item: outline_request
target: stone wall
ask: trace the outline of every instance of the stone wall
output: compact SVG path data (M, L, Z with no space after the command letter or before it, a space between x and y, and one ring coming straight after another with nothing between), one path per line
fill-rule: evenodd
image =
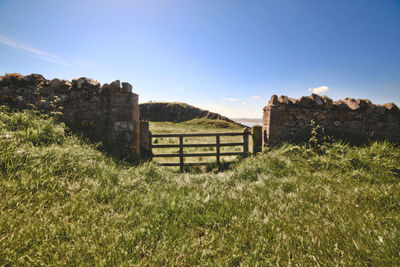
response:
M310 125L312 121L323 129L325 134L333 137L336 139L343 139L349 141L354 144L361 144L373 139L386 139L396 143L400 142L400 112L398 107L392 103L381 105L376 105L365 99L356 99L348 98L333 102L329 97L312 94L311 96L306 96L299 99L295 99L284 96L277 97L276 94L272 96L268 104L264 109L263 118L263 145L273 146L286 142L299 142L307 140L310 136L311 129Z
M131 92L132 86L128 83L122 83L118 80L111 83L102 85L98 82L87 78L81 78L70 81L57 79L47 80L41 75L35 74L24 76L17 74L7 74L0 79L0 104L6 104L12 107L21 108L36 108L44 112L60 112L61 118L69 124L80 128L85 132L104 142L106 146L116 147L129 150L135 153L140 153L140 129L139 116L138 95Z

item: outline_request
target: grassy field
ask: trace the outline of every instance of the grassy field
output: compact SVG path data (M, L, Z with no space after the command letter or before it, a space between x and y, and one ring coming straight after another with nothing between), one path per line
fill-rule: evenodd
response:
M154 134L161 134L178 133L182 134L187 133L210 133L243 132L244 128L235 124L219 120L195 119L190 121L178 123L168 122L150 122L150 131ZM184 137L184 144L216 143L216 137ZM179 144L179 138L173 137L163 137L153 139L153 144ZM184 148L184 153L215 153L217 148L209 147L205 147L203 148ZM216 156L212 157L192 157L183 159L186 162L207 162L211 163L216 161ZM225 143L236 142L236 143L243 142L243 136L223 136L221 139L221 143ZM179 153L179 148L154 148L153 153L157 154L168 153ZM221 152L243 152L243 147L239 146L233 147L221 147ZM179 162L179 158L154 158L154 162ZM228 162L233 161L239 157L235 156L222 156L220 160ZM249 144L251 148L251 139L249 136ZM180 168L169 168L172 170L177 170ZM200 168L193 168L197 170Z
M286 145L255 157L250 157L221 173L177 173L150 163L135 166L114 160L80 137L72 135L65 126L48 117L30 112L10 112L0 110L0 265L75 265L82 266L105 265L110 266L149 265L274 266L278 265L379 266L400 266L400 148L384 142L357 148L340 143L324 144L318 147Z

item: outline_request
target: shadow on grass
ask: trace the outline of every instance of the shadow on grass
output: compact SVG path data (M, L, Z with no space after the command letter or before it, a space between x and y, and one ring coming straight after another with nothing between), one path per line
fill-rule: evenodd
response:
M94 130L89 127L85 127L78 124L69 122L57 116L57 120L64 122L67 127L66 129L68 133L79 137L83 142L92 144L97 150L103 153L112 159L116 163L125 165L136 166L144 162L139 155L133 152L127 148L123 148L104 143L104 141L95 134Z

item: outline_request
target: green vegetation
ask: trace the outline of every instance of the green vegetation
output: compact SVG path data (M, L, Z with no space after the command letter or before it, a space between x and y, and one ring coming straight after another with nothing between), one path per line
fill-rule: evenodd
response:
M225 129L229 129L233 131L243 130L243 127L242 127L237 124L230 122L222 120L217 119L197 118L189 121L183 122L183 125L194 126L199 125L203 127L216 129L220 130L224 132L228 132L225 130L221 130L221 128Z
M151 163L143 164L137 167L115 160L98 151L95 146L71 134L64 125L47 116L28 111L10 113L2 108L0 117L0 265L121 265L244 265L281 265L400 266L400 148L382 141L358 148L339 143L297 146L285 145L261 155L243 160L224 173L179 174Z
M167 106L171 106L178 105L184 107L186 107L191 106L189 104L181 102L171 102L149 101L150 102L142 103L140 104L150 104L148 103L155 104L167 104Z

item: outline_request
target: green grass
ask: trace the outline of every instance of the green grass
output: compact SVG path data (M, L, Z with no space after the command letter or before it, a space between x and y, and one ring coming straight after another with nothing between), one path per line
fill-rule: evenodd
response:
M174 105L178 105L184 107L186 107L191 106L189 104L181 102L171 102L155 101L148 101L150 102L140 103L143 104L167 104L169 106Z
M400 149L390 143L380 142L363 147L351 147L342 143L325 144L317 149L307 146L284 145L265 154L250 158L238 163L225 173L179 174L151 163L143 164L137 167L115 160L102 153L93 145L69 133L67 128L50 117L26 111L10 113L2 109L0 116L0 265L107 265L111 266L148 265L274 266L283 265L400 266Z

